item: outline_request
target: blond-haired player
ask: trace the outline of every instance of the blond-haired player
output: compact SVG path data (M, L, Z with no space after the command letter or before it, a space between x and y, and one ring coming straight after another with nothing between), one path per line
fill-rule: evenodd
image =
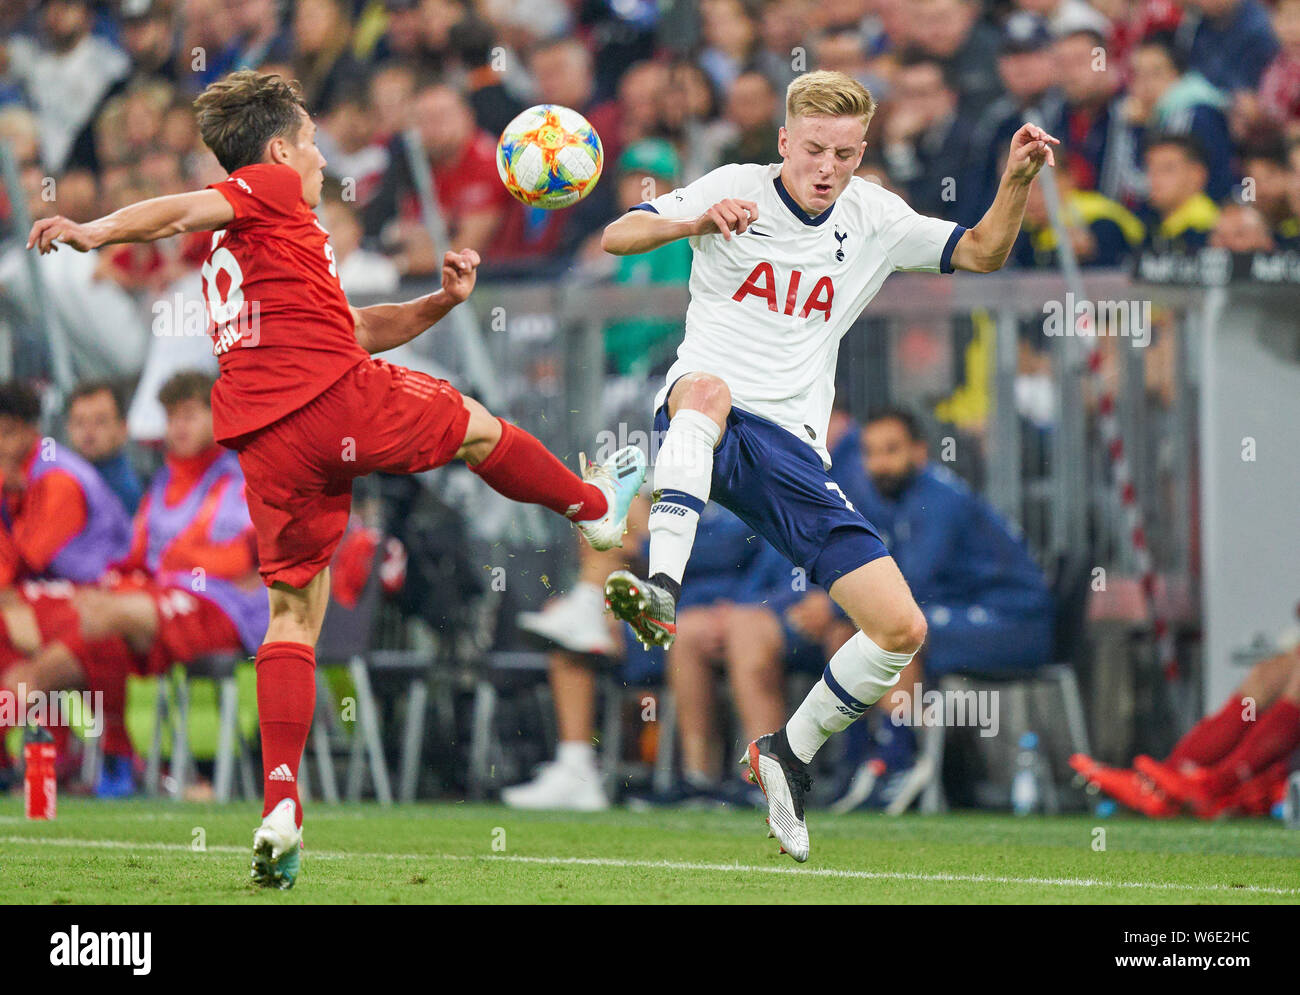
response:
M655 428L663 434L654 476L649 579L618 571L606 580L606 602L648 644L670 645L675 635L675 604L702 506L713 498L733 512L830 593L859 629L833 657L820 680L783 729L751 743L743 760L769 799L769 825L785 851L801 862L810 854L802 801L810 783L806 766L830 735L847 727L892 686L925 639L926 621L880 537L831 480L825 438L832 404L838 343L894 270L994 272L1004 264L1020 229L1029 185L1043 164L1052 164L1055 139L1031 123L1017 131L995 200L973 229L916 214L901 198L856 176L875 102L865 87L842 73L821 71L800 76L788 87L785 125L779 130L780 163L723 165L693 183L642 204L606 227L601 245L614 255L648 252L678 238L690 239L693 261L684 339L656 403Z

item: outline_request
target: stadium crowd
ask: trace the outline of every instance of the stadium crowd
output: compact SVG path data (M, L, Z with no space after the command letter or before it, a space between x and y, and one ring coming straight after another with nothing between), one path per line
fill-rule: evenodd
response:
M496 179L493 139L514 114L535 102L555 102L583 111L603 138L608 170L648 175L656 182L689 182L724 161L773 160L784 86L809 68L837 68L863 81L880 101L862 171L902 194L917 210L972 224L990 201L1009 134L1028 117L1063 140L1067 228L1084 265L1117 265L1142 245L1192 251L1210 240L1242 251L1294 244L1300 237L1300 8L1299 0L992 0L701 0L668 8L650 2L450 0L14 0L0 12L0 136L15 147L31 212L90 219L131 200L202 186L223 174L197 138L189 101L208 83L236 67L280 72L302 81L334 181L333 212L362 256L351 265L353 286L388 286L396 276L434 273L435 255L421 218L413 158L427 159L451 243L477 248L491 273L533 275L561 272L619 209L618 184L606 182L572 211L549 212L515 203ZM201 238L181 244L124 248L106 254L97 273L131 291L159 290L202 259ZM1015 257L1021 266L1053 266L1054 237L1038 205Z
M421 201L426 172L449 243L481 253L485 279L549 279L573 270L622 283L686 283L690 260L684 241L615 261L598 250L601 227L634 204L730 161L774 161L785 86L806 69L838 69L860 79L880 101L860 173L902 195L916 210L972 225L991 201L1011 134L1028 119L1056 135L1063 227L1082 266L1121 267L1142 250L1194 252L1208 245L1244 252L1300 247L1300 0L705 0L668 6L645 0L9 0L0 11L0 135L15 157L28 216L88 220L141 198L195 189L225 176L199 139L190 102L212 80L251 67L299 80L314 116L330 182L322 209L347 293L390 293L403 278L436 279L440 260ZM126 455L127 403L108 382L85 383L66 400L67 440L45 458L40 398L22 382L0 389L0 466L6 487L0 546L0 686L90 686L106 693L106 794L131 789L130 746L120 720L126 673L156 673L207 648L254 649L266 620L236 462L214 444L202 373L145 374L138 395L160 403L164 464L146 487ZM860 426L839 420L834 472L849 498L888 535L901 568L929 615L931 641L904 683L988 663L981 640L1022 651L998 664L1025 670L1049 661L1053 607L1045 579L1016 532L927 455L923 430L906 411L885 411ZM677 800L738 798L713 751L712 667L725 668L746 738L781 724L785 668L819 667L851 630L827 597L792 586L788 566L720 510L700 547L667 676L679 700L683 774ZM555 645L550 664L562 742L555 763L505 797L514 805L606 805L592 750L592 671L585 657L622 658L620 636L605 625L597 586L612 561L584 551L574 589L521 625ZM496 175L495 136L518 111L545 101L583 112L603 139L607 178L576 208L551 213L513 201ZM87 261L43 259L58 308L83 307L81 327L92 329L195 280L209 241L201 235L110 250ZM887 758L884 804L919 791L913 731L886 713L874 718L843 780L846 795L865 755ZM611 368L644 371L647 352L678 333L677 323L628 317L605 330ZM1058 230L1036 185L1012 263L1024 269L1058 267ZM115 344L101 356L108 371L139 379L149 344ZM0 290L22 286L14 248L0 260ZM11 227L19 206L3 201L0 223Z

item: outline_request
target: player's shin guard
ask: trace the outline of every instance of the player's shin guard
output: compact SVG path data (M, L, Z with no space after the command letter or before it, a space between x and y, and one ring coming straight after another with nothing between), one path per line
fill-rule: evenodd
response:
M264 818L283 798L294 800L298 825L301 826L302 811L297 789L297 777L315 707L315 661L313 648L301 643L282 641L262 644L256 656L257 695L264 776Z
M649 517L650 546L649 567L652 581L656 575L663 575L679 585L693 546L700 513L709 498L713 468L713 452L721 434L719 426L703 412L683 408L672 418L659 450L654 473L654 498Z
M524 430L500 418L502 436L487 458L469 468L495 490L514 501L541 505L575 521L597 519L605 514L608 505L604 493L594 485L584 481L545 448L539 440Z
M801 761L808 763L832 733L844 730L897 683L899 674L916 654L886 651L859 630L835 653L820 679L786 725L786 733L792 750Z

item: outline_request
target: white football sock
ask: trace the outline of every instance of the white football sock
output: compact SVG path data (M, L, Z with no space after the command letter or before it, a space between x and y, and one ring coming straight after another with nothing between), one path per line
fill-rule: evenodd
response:
M655 467L653 488L657 498L651 508L649 518L650 543L649 562L650 574L662 573L680 583L692 549L700 512L708 501L713 467L713 450L721 435L721 428L704 413L691 409L682 409L673 417L660 447Z
M787 723L786 733L793 752L803 763L808 763L832 733L844 730L897 683L899 674L916 654L885 651L859 630L835 653L820 679Z
M588 741L561 741L557 747L557 761L561 766L573 771L580 773L590 772L596 768L596 757L593 745Z

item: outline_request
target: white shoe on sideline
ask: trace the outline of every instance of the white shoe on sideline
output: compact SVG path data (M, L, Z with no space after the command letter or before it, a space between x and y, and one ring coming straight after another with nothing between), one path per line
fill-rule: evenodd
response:
M542 810L597 811L608 809L610 804L603 787L601 773L593 766L589 771L578 771L569 765L556 762L542 764L532 781L504 789L501 795L502 801L511 808Z
M516 617L520 629L545 639L564 649L577 653L602 656L616 656L621 648L610 631L604 610L604 594L600 587L589 584L579 584L571 591L551 600L541 611L523 612Z

